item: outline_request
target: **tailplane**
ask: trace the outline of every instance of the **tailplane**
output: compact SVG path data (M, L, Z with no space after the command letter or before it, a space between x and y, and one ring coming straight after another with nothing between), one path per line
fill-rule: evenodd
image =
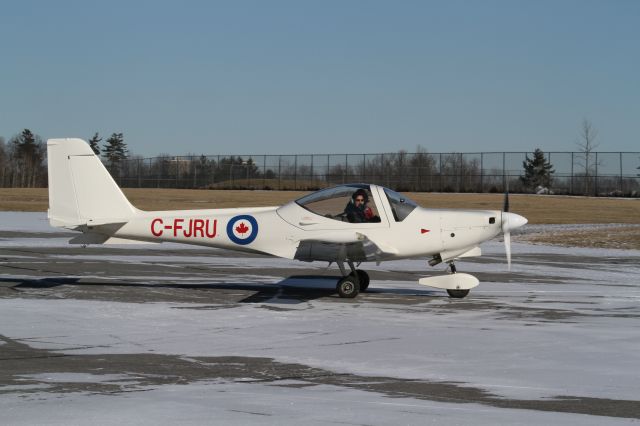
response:
M107 224L126 223L139 211L131 205L100 160L85 141L78 139L48 139L47 144L49 191L49 208L48 215L51 226L74 229L84 226L98 226Z

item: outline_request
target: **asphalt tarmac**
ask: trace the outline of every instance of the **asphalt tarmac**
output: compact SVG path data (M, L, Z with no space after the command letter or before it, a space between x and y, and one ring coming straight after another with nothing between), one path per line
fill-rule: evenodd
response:
M285 261L258 255L199 248L165 247L77 247L59 243L70 234L9 231L0 231L0 305L5 314L0 330L0 397L20 397L23 402L72 395L131 395L165 386L215 382L260 384L301 390L323 385L380 396L467 406L491 407L505 413L543 412L576 415L576 423L586 414L597 424L640 418L640 386L638 369L631 371L628 366L640 367L637 352L616 359L621 369L591 373L594 364L611 362L610 355L638 349L639 287L636 274L640 264L638 256L608 252L603 255L539 250L514 255L514 261L524 266L511 272L494 267L503 261L497 253L465 264L484 283L465 300L451 300L444 292L415 284L419 278L434 271L404 262L370 269L371 289L354 300L339 298L333 287L338 271L325 265ZM40 308L49 302L102 303L98 306L170 306L178 321L188 321L193 316L236 312L239 318L247 318L246 306L268 315L282 315L302 325L312 310L315 320L329 323L333 316L351 315L357 307L358 321L376 325L388 315L389 322L421 319L445 331L462 318L476 318L474 333L487 334L486 346L503 337L490 336L497 329L513 342L513 351L523 354L528 343L522 331L535 328L543 342L563 345L561 333L593 341L596 348L609 336L608 349L567 377L583 384L565 389L553 379L554 372L574 368L563 355L552 356L546 381L552 385L548 395L501 394L477 379L461 380L465 373L451 374L441 369L429 379L428 369L408 378L405 372L394 375L393 363L377 368L369 362L361 373L344 364L340 369L322 363L278 336L268 325L251 338L274 342L268 349L243 351L233 347L166 349L134 341L124 349L100 341L115 334L134 340L133 334L108 321L86 336L69 326L74 344L65 344L66 335L58 339L51 327L57 321L67 323L67 312ZM324 345L331 357L331 345L341 345L339 353L357 356L379 337L393 347L397 331L381 329L359 339L329 342ZM502 359L471 355L478 370L502 362L515 369L518 362L544 363L544 349L538 349L517 360L506 356ZM483 342L461 340L435 351L446 357ZM604 383L601 393L596 382L626 374L630 384ZM628 279L601 280L617 271L630 270ZM57 375L85 375L85 380L45 379ZM319 327L315 332L331 335L343 325ZM535 373L518 379L518 387L528 388ZM126 375L128 380L101 380L102 375ZM287 422L274 412L263 423ZM508 368L495 376L495 382L508 381ZM433 359L428 355L416 361L422 370ZM137 319L153 330L154 323L144 317ZM20 323L23 314L30 316L29 328ZM613 303L605 297L613 293L623 300ZM408 424L419 424L421 416L408 417ZM221 342L232 341L232 334L220 335ZM4 409L12 407L14 399L5 399ZM409 355L419 359L424 347ZM630 337L619 339L621 326ZM360 424L384 424L373 419ZM594 323L598 328L597 334L590 334ZM425 343L432 349L435 342Z

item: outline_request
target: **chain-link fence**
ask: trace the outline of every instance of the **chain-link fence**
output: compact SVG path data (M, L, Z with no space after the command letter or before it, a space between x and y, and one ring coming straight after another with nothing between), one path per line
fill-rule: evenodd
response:
M251 155L168 156L129 159L111 167L111 171L120 185L125 187L158 188L262 189L291 190L310 190L350 182L363 182L379 184L401 191L450 192L502 192L507 189L512 192L531 192L536 190L524 186L520 179L524 172L523 162L532 153L524 152L429 153L400 153L378 154ZM545 156L555 169L550 190L557 194L577 194L603 196L640 196L640 152L548 152Z

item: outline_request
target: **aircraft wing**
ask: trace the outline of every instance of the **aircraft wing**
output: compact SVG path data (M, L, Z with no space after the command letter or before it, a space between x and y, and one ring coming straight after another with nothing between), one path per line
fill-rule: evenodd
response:
M368 261L379 261L392 256L398 253L397 249L387 245L382 242L373 240L366 235L355 231L353 235L340 233L334 235L330 234L326 234L320 239L306 239L300 241L295 255L295 259L306 261L325 261L332 262L343 261L347 259L357 262Z

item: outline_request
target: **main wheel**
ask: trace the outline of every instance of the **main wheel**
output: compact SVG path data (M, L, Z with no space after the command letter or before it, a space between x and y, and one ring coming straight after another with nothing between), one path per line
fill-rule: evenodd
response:
M360 289L358 283L350 275L339 280L336 287L338 293L340 297L345 298L355 298L359 293Z
M358 269L355 271L358 275L360 288L360 292L363 292L367 290L369 286L370 282L370 278L367 272L363 270ZM349 275L350 277L354 277L354 273L352 271Z
M468 289L464 290L448 289L447 288L447 292L451 298L463 298L467 296L470 290Z

